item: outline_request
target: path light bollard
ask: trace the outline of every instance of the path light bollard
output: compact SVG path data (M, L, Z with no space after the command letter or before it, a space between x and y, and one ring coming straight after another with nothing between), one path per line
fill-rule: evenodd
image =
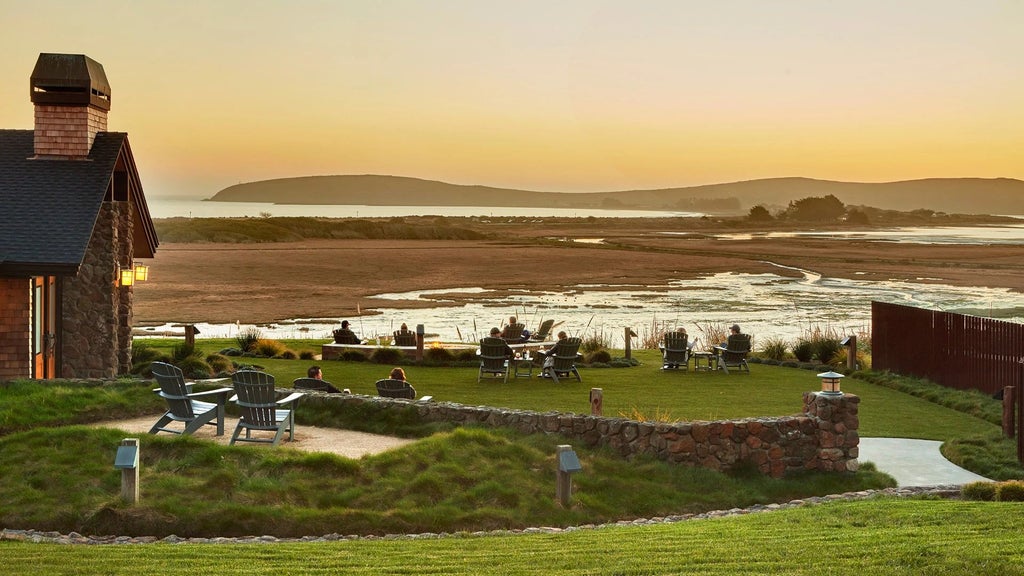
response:
M592 388L590 391L591 414L597 416L603 416L603 388Z
M563 507L568 507L571 497L571 474L582 470L578 457L570 445L558 445L556 448L556 454L558 463L558 467L556 483L556 498Z
M114 465L115 469L121 469L122 475L121 497L130 504L137 503L140 497L139 474L139 440L135 438L127 438L122 440L117 449Z
M415 359L417 363L422 362L423 358L425 328L423 324L418 324L416 327L416 346Z
M857 370L857 337L854 335L850 335L839 343L847 348L847 368L851 371Z

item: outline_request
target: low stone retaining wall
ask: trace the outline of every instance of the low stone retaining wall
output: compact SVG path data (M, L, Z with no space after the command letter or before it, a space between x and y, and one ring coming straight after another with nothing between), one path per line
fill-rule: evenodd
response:
M726 471L745 463L753 464L761 473L777 478L797 470L856 471L858 463L858 417L859 397L849 394L835 396L807 391L803 396L803 414L791 416L720 421L700 421L684 423L661 423L641 422L628 419L554 412L543 413L441 402L420 402L371 396L310 393L302 403L337 403L341 405L375 403L381 409L414 409L424 421L509 428L525 434L558 434L589 446L607 446L626 457L645 454L665 461Z

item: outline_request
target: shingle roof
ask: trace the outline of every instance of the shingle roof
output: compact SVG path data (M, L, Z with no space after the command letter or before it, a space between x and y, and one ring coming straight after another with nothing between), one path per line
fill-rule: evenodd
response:
M0 274L35 269L52 274L75 274L82 261L119 154L126 141L126 134L107 132L97 134L88 159L76 160L32 159L34 130L0 130Z

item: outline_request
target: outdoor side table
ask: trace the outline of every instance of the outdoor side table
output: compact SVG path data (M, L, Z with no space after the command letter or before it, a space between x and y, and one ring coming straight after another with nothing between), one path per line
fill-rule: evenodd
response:
M522 357L516 357L511 359L510 361L512 368L513 377L520 378L518 377L527 378L532 377L533 363L533 359L529 356L524 356Z
M691 356L694 362L694 371L710 371L713 369L712 364L716 356L713 352L692 352Z

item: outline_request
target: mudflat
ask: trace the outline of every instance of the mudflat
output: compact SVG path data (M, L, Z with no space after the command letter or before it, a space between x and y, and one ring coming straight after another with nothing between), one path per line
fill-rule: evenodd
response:
M495 290L563 288L582 283L593 285L614 284L660 285L671 280L727 271L754 273L800 274L779 266L816 272L825 276L879 281L888 279L967 286L1002 287L1024 292L1024 246L992 245L901 244L825 238L784 238L720 239L709 229L696 234L671 236L657 233L657 225L627 224L558 227L512 226L497 241L492 231L489 240L314 240L266 243L163 243L150 263L150 280L135 286L135 324L171 322L254 323L296 318L335 318L365 313L373 307L372 294L475 286ZM388 307L411 308L435 305L413 301L388 301ZM575 239L601 239L600 243L568 241Z

